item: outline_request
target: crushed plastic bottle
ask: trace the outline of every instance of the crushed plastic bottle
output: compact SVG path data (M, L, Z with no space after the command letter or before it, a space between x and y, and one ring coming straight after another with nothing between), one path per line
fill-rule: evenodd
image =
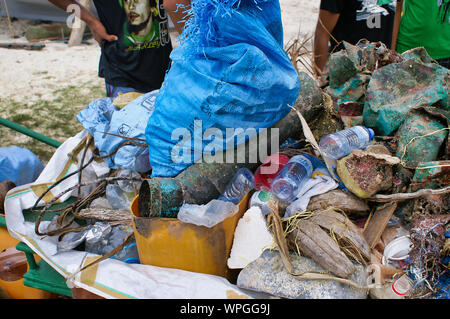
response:
M236 173L230 182L227 186L224 192L218 199L224 201L232 202L237 206L241 200L245 197L245 195L255 188L255 178L253 174L249 169L245 168L240 168Z
M104 255L123 244L126 237L133 232L133 228L126 225L119 225L113 226L103 223L97 222L87 234L85 242L85 251L100 255ZM136 244L133 236L128 239L125 248L110 258L123 261L127 263L140 263Z
M291 202L295 199L297 194L306 181L311 178L313 170L313 166L310 160L306 156L302 155L297 155L292 157L289 162L285 165L278 175L273 179L271 186L271 190L275 197L282 201L287 202Z
M369 145L373 138L375 134L372 129L361 126L356 126L334 133L325 135L320 141L319 146L324 157L336 160L341 158L351 153L353 149L365 149Z
M213 200L205 205L189 204L185 204L181 207L177 217L182 222L194 224L200 226L205 226L210 228L225 220L225 219L235 215L238 212L239 208L237 205L229 201Z
M112 209L128 209L131 203L135 196L135 190L139 189L141 182L132 181L128 180L118 180L116 183L108 184L106 188L106 198L108 202ZM137 172L130 170L120 170L117 176L120 177L129 177L130 179L135 177L139 177L139 174Z
M119 185L115 184L109 184L106 188L106 197L108 201L108 202L112 209L126 209L130 206L132 198L131 199L129 195L128 197L128 193L123 190Z
M65 234L63 238L58 242L57 247L58 253L73 250L84 250L84 251L99 255L105 255L121 245L129 234L133 233L133 228L127 225L118 225L112 226L106 223L100 222L95 222L97 223L86 226L82 231L76 232L72 232ZM110 258L117 259L129 263L140 263L134 236L131 236L122 250Z

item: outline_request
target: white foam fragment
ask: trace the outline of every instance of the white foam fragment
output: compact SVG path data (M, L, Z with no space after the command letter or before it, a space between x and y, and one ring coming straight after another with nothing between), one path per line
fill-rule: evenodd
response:
M233 243L229 259L228 259L227 264L230 269L241 269L245 267L260 256L264 250L270 248L273 244L273 236L269 231L265 220L259 207L254 206L249 209L246 212L239 221L235 230Z

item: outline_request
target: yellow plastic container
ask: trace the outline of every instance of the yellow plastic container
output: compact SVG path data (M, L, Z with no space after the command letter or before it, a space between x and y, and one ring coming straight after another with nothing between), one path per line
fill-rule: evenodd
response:
M133 224L137 247L141 263L155 266L178 269L221 276L231 280L236 272L227 268L227 260L230 254L234 236L234 232L238 222L248 208L248 195L240 202L238 213L211 228L184 223L175 218L150 218L138 217L138 196L134 198L130 208L133 215Z

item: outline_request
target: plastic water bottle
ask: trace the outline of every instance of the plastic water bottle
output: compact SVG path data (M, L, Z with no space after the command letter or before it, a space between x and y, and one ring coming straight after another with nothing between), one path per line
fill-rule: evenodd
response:
M295 200L296 196L301 188L307 180L311 178L313 170L313 166L310 160L306 156L302 155L296 155L290 159L290 160L283 168L280 172L275 178L272 182L271 186L271 190L275 197L282 201L287 202L291 202Z
M370 143L375 135L372 129L361 126L355 126L350 128L334 133L326 135L322 138L319 144L323 156L328 158L337 160L351 153L353 149L365 149Z
M245 168L241 168L235 174L230 182L227 186L224 192L218 199L224 201L232 202L237 206L247 193L254 189L255 185L255 179L253 173L249 169Z

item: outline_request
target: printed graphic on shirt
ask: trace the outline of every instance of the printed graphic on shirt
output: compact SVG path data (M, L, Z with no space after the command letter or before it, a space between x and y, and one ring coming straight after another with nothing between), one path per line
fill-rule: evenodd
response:
M168 21L166 13L160 0L119 0L120 5L126 13L127 19L123 26L123 40L127 51L133 51L159 47L164 46L169 43Z
M437 0L437 4L439 9L439 20L441 24L445 24L446 23L450 24L450 9L449 11L450 5L450 0Z
M386 16L390 14L389 13L386 9L379 5L378 4L378 0L357 0L362 3L361 4L361 10L357 10L356 19L358 21L367 20L372 17L376 15L382 15ZM388 5L394 5L394 11L395 9L395 2L394 2Z

